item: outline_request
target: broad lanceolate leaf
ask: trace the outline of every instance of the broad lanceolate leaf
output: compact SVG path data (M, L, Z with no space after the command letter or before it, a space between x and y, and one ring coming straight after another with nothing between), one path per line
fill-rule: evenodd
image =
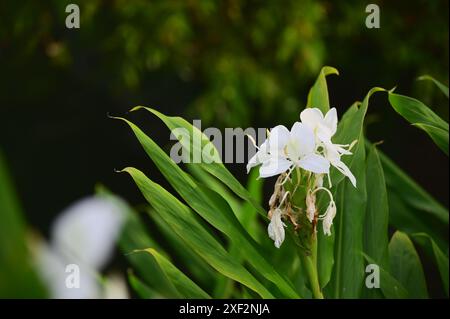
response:
M170 281L168 279L156 261L151 255L145 254L138 254L132 252L140 249L153 248L162 249L147 234L143 226L142 222L138 217L136 213L130 211L130 213L119 240L119 245L121 250L125 255L133 267L144 281L146 285L155 293L164 298L180 298L181 296ZM142 285L137 284L141 287Z
M379 267L380 273L380 288L379 288L382 292L385 298L392 299L404 299L408 298L408 292L405 287L386 270L382 267ZM372 264L377 265L377 262L365 254L363 254L368 264ZM371 288L374 289L379 289L377 288Z
M307 100L307 107L312 108L319 108L325 115L330 108L328 89L326 80L326 76L333 74L339 75L338 70L332 67L324 66L321 70L318 77L309 92Z
M164 297L158 293L145 284L142 280L137 277L130 271L129 270L128 277L129 283L132 288L141 299L160 299Z
M146 152L155 163L160 171L174 188L193 209L213 226L222 232L232 240L240 244L243 255L250 264L264 277L274 283L285 296L294 298L299 296L294 290L291 283L278 273L270 262L261 254L261 250L256 242L252 239L239 222L229 206L224 200L225 204L220 203L216 196L208 195L196 184L194 180L177 165L159 147L155 142L141 131L137 126L130 122L123 119L132 129ZM222 168L232 176L224 167Z
M389 95L389 101L394 110L412 124L424 130L448 156L448 154L449 125L436 114L427 106L418 100L407 96L397 94L390 92Z
M366 164L367 206L366 211L364 233L364 252L375 260L376 264L389 271L388 242L389 242L388 235L389 213L388 198L383 169L375 145L369 146Z
M180 242L184 241L182 237L179 237L161 217L150 208L147 211L150 217L155 223L162 235L165 239L168 247L165 249L170 249L171 255L176 260L180 260L192 279L205 289L208 289L212 287L212 283L218 278L227 278L219 274L212 268L199 256L195 252L180 245Z
M263 298L273 298L273 295L242 266L233 259L229 255L222 246L208 231L204 229L194 217L193 212L163 188L149 179L140 171L134 168L127 168L123 171L129 173L146 199L155 209L155 210L178 235L184 239L186 244L198 254L209 264L219 272L226 276L243 284L256 292Z
M358 181L356 189L348 180L343 181L338 187L336 196L337 212L334 230L335 234L335 262L333 278L334 289L333 298L357 298L360 296L364 279L364 262L363 258L364 222L367 198L365 174L365 148L363 143L360 143L354 153L354 163L352 167L353 173ZM363 140L363 135L361 134L358 139Z
M333 138L333 142L336 144L349 144L357 140L357 144L364 144L364 140L360 140L363 135L363 123L368 109L370 98L374 93L387 90L376 87L369 91L361 103L354 103L346 112L339 123L336 134ZM343 180L345 176L335 169L331 169L331 178L334 185L338 184ZM351 169L353 164L356 160L355 156L342 156L341 160Z
M3 158L0 150L0 298L42 298L47 295L40 280L32 268L30 260L31 256L25 241L26 237L26 226L23 217L22 212Z
M375 92L386 91L381 88L373 88L367 94L362 103L356 102L346 111L339 124L336 135L333 139L333 142L339 144L349 144L358 139L358 141L353 150L356 154L358 148L364 148L364 140L362 140L363 132L363 124L368 107L370 98ZM325 287L330 280L334 263L334 255L331 253L334 249L335 235L328 237L319 233L318 238L318 254L317 258L319 279L321 287ZM331 179L333 183L333 193L335 193L340 182L344 180L344 175L339 172L335 169L331 167ZM353 165L359 160L354 156L344 156L341 158L353 172ZM365 183L357 181L357 188L360 183Z
M198 299L210 299L211 297L188 277L184 274L166 258L154 249L149 248L142 251L149 253L152 255L158 263L160 267L175 287L181 294L183 298Z
M438 246L428 234L422 233L418 233L410 235L414 241L418 242L421 246L428 247L427 251L432 251L439 271L445 292L449 297L449 258ZM431 248L427 246L431 246Z
M382 164L385 176L390 210L390 224L396 228L409 234L416 233L428 233L443 251L448 251L448 240L445 234L448 228L449 218L448 210L439 203L413 180L399 167L383 153L379 151L379 156Z
M410 298L428 298L428 293L424 274L421 262L412 242L406 234L398 231L393 236L389 244L389 252L391 273L407 290Z
M179 141L183 148L193 160L193 162L199 165L205 170L228 186L236 195L252 204L260 215L266 218L266 211L260 205L229 171L225 167L222 162L218 152L213 143L197 128L192 125L181 117L170 117L150 108L142 107L135 107L132 111L144 109L159 117L172 132ZM202 159L197 158L202 153Z
M448 86L446 86L442 83L434 78L428 75L424 75L420 77L419 76L418 80L429 80L433 82L444 94L448 99L449 97L449 90Z

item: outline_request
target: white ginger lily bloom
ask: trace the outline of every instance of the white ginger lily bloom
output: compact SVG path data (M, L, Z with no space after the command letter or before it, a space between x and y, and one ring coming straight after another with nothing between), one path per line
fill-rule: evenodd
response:
M319 108L308 108L301 112L300 116L301 122L313 131L317 144L323 146L324 150L324 155L329 162L344 175L349 178L354 187L356 187L356 179L346 164L341 161L341 155L351 155L352 153L343 147L351 148L351 145L347 145L333 144L331 140L335 133L336 133L338 120L337 116L337 112L335 108L330 109L325 116L323 114Z
M115 278L110 284L107 278L106 283L102 288L99 281L99 273L111 257L116 242L126 218L126 214L119 204L110 200L92 197L80 201L71 206L56 219L51 230L51 243L42 242L34 243L33 249L38 270L43 280L47 285L52 298L65 299L74 298L79 299L129 296L126 287L120 293L119 290L125 285L118 285ZM67 266L73 264L78 266L79 288L67 287L67 281L71 272L67 273Z
M269 236L274 242L274 244L276 248L280 248L280 247L283 242L285 238L285 231L284 227L287 227L281 219L282 213L281 209L277 208L272 212L272 213L269 225L268 226L268 232Z
M329 161L322 156L316 153L316 145L313 131L300 122L296 122L290 131L284 126L280 125L275 127L270 131L270 135L260 147L258 151L249 161L246 169L249 170L253 167L262 164L259 171L262 178L271 177L285 172L295 167L299 167L311 172L319 174L329 173Z

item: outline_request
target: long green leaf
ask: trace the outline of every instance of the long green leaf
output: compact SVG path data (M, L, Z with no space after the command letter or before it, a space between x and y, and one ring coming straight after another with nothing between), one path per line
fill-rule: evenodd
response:
M173 117L167 116L153 109L145 107L139 106L132 109L131 111L136 111L142 109L149 111L161 119L173 133L176 129L178 134L176 136L183 148L194 161L193 162L201 166L205 170L229 187L236 195L252 204L261 216L266 217L267 213L251 195L227 169L223 164L217 150L212 142L197 128L193 126L181 117ZM198 160L198 154L202 154L204 160ZM204 151L205 149L210 151Z
M180 245L180 242L183 242L183 238L178 236L160 216L160 215L154 212L149 208L147 211L150 218L154 221L161 233L167 243L167 247L166 250L170 251L174 259L183 261L183 265L189 273L190 277L200 285L206 289L210 288L212 282L218 278L227 278L218 274L199 256L195 252Z
M353 156L354 157L353 172L358 182L356 188L347 180L340 184L337 193L337 215L335 219L336 223L334 230L336 232L335 247L334 288L334 298L358 298L361 294L364 277L364 260L362 255L363 249L364 227L364 221L367 197L365 175L365 149L364 144L360 143ZM363 139L362 133L359 140Z
M144 281L154 292L163 297L168 298L180 298L181 296L165 275L154 258L150 255L146 254L141 254L131 253L134 251L149 248L161 249L160 247L146 232L141 221L135 212L131 212L125 225L120 238L119 239L119 245L121 250L125 255L133 267Z
M397 231L392 237L389 246L390 267L392 275L407 289L410 298L428 298L428 293L424 274L421 262L412 242L408 236L404 233Z
M389 95L389 101L394 110L408 121L426 132L436 143L438 147L448 155L449 125L436 114L427 106L418 100L407 96L397 94L390 92Z
M361 138L363 135L363 124L368 107L370 98L374 93L385 90L381 88L373 88L367 94L362 103L356 102L346 111L339 124L336 135L334 138L334 142L338 144L348 144L355 140L359 140L355 147L358 149L364 146L364 142ZM325 236L319 232L318 239L318 254L317 258L319 281L322 288L326 286L330 280L335 262L333 253L335 242L335 235L329 236ZM339 172L335 169L331 167L331 179L333 183L333 189L337 189L340 182L344 181L344 175ZM353 167L357 160L355 156L343 156L342 159L352 171ZM319 198L319 206L321 210L324 209ZM358 186L361 181L357 181ZM333 194L337 191L333 190Z
M204 192L189 175L180 169L159 147L153 140L146 135L134 124L124 119L122 119L130 126L148 155L155 163L160 171L183 198L198 214L231 239L239 243L246 259L256 269L266 278L275 284L280 290L285 295L292 298L298 297L298 294L292 289L292 284L277 272L270 262L265 259L261 254L257 244L248 234L236 218L231 209L228 205L217 204L217 199L213 201L214 196L208 196Z
M148 202L154 207L156 212L163 218L180 237L184 238L185 243L205 260L209 264L219 272L226 276L243 284L256 292L263 298L273 298L273 295L242 266L231 258L219 242L207 231L202 227L194 217L193 212L176 198L159 185L153 182L149 179L140 171L134 168L129 168L122 170L130 175Z
M142 250L152 255L156 260L161 268L176 288L181 294L184 298L197 299L210 299L211 297L202 289L168 260L154 249L149 248L144 250Z
M449 297L449 257L443 252L429 235L424 233L417 233L411 235L412 239L417 242L424 247L428 247L428 251L432 251L439 271L445 292ZM431 246L431 250L429 247L427 246Z
M128 273L128 280L132 288L141 299L162 299L164 296L161 295L148 286L140 279L133 274L131 270Z
M449 97L449 90L448 86L445 85L439 81L429 75L423 75L418 78L418 80L428 80L433 82L444 94L448 99Z
M389 266L388 245L389 241L388 236L389 212L388 197L383 169L380 161L376 147L373 145L369 147L367 158L366 169L367 205L365 222L364 241L364 250L366 254L372 257L378 265L389 271Z
M388 271L381 267L379 267L380 271L380 288L385 298L392 299L404 299L408 298L408 292L398 280L391 275ZM366 260L369 264L373 264L378 265L376 261L371 258L367 254L363 254ZM372 289L377 289L376 287Z
M364 140L360 140L363 135L363 127L364 121L368 108L370 99L375 92L384 92L387 90L377 87L373 87L367 94L361 103L357 102L350 107L339 122L336 134L333 138L333 142L337 144L349 144L356 140L357 144L364 144ZM338 184L344 179L344 175L335 169L331 169L331 178L334 185ZM354 156L343 156L341 160L351 169L353 164L356 160Z
M397 229L409 234L416 233L428 233L443 251L448 251L448 240L446 235L446 229L448 229L449 217L448 210L438 202L421 187L390 159L380 151L379 156L382 164L385 176L390 210L390 224Z
M339 71L332 67L324 66L321 70L314 84L311 88L308 95L307 102L307 108L319 108L324 114L327 113L330 108L328 89L326 80L326 76L333 74L339 75Z
M31 264L31 255L28 250L26 242L26 226L17 196L15 192L1 152L0 153L0 298L42 298L46 296L46 291L37 275L34 271Z

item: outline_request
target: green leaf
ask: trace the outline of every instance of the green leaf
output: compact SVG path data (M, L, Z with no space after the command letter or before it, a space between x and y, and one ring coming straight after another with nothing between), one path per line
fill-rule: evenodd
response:
M445 152L448 156L448 137L449 125L436 114L428 107L420 101L410 97L389 92L389 101L394 110L412 124L424 130L435 142L439 148Z
M364 260L362 255L363 249L364 227L364 221L367 199L365 173L365 149L364 144L360 143L354 153L354 164L352 167L352 171L357 181L357 188L353 187L349 180L346 180L338 186L336 197L337 213L335 220L335 226L333 231L336 232L335 238L335 252L334 281L334 298L358 298L361 294L364 277ZM359 140L363 140L362 133Z
M206 230L202 227L194 217L193 212L186 206L160 186L149 179L140 171L134 168L128 168L122 170L131 176L146 199L155 209L155 210L178 235L184 239L185 244L191 248L216 270L226 276L243 284L256 292L263 298L273 298L273 295L242 266L231 258L219 242Z
M206 289L211 288L211 283L219 277L229 279L223 276L222 276L215 271L199 256L193 251L184 247L180 242L183 242L183 238L178 236L163 219L159 215L149 208L147 212L151 219L154 221L168 245L164 246L172 252L173 259L183 261L182 265L186 268L193 280Z
M390 210L389 221L395 228L409 234L416 233L428 233L442 250L448 251L448 241L446 231L448 231L449 215L448 210L439 203L412 179L399 167L394 162L381 152L378 153L382 164L385 176Z
M385 298L392 299L404 299L408 298L408 292L398 280L394 278L391 274L382 267L379 267L380 271L380 288ZM363 254L366 260L369 264L373 264L377 265L377 262L365 254ZM376 287L372 289L377 289Z
M389 270L388 242L389 208L385 181L383 169L375 146L371 145L368 149L368 153L366 163L366 177L367 199L367 204L365 221L364 242L364 250L366 254L372 257L376 264L388 271Z
M275 270L271 263L262 256L257 244L248 234L236 218L226 201L224 201L226 205L219 203L217 197L212 194L205 194L205 190L200 188L189 175L180 169L159 147L153 140L146 135L134 124L124 119L122 119L130 126L148 155L155 163L160 171L174 188L195 211L212 225L226 235L232 240L238 242L246 259L259 273L272 282L278 287L283 294L292 298L298 297L298 294L292 289L292 284L288 281ZM223 168L231 175L227 170Z
M326 76L333 74L339 75L338 70L332 67L324 66L321 70L314 84L311 88L308 95L307 102L307 106L305 107L312 108L319 108L322 112L322 113L326 114L330 108L328 89L326 80Z
M155 250L155 249L150 248L142 250L152 255L156 260L161 268L169 279L184 298L195 299L210 299L211 297L188 277L184 274L167 259Z
M180 298L181 296L165 275L154 258L147 254L139 254L133 253L134 251L153 247L151 248L162 249L148 235L144 230L142 221L140 220L135 212L130 211L130 213L119 240L119 246L121 250L125 255L133 267L148 286L156 293L166 298Z
M150 108L139 106L132 109L132 111L143 109L148 111L160 118L173 133L177 130L176 136L185 151L189 154L190 158L195 158L195 154L203 154L203 159L198 162L192 162L199 165L205 170L229 187L236 195L252 204L260 215L266 218L267 214L265 210L260 205L251 195L239 182L225 167L222 162L218 152L213 143L198 129L182 118L178 117L170 117ZM210 151L202 152L206 149Z
M332 142L339 144L349 144L359 139L355 147L357 149L364 147L362 138L363 134L363 124L368 107L370 98L374 93L385 90L381 88L372 88L365 97L362 103L358 102L354 103L345 113L340 122L335 136ZM335 262L335 257L333 253L335 242L335 237L334 233L330 236L325 236L319 232L318 237L318 251L317 260L319 281L322 288L326 286L330 280ZM332 167L330 174L334 189L338 188L340 182L344 181L344 175ZM341 160L352 170L354 164L358 159L354 156L343 156ZM319 198L319 207L321 212L325 208ZM357 184L361 183L357 180Z
M449 90L448 86L446 86L442 83L429 75L423 75L418 78L418 80L429 80L433 82L444 94L448 99L449 97Z
M443 252L429 235L424 233L418 233L410 235L414 240L422 246L425 247L431 246L431 250L429 247L427 251L432 251L437 265L439 270L439 271L445 292L449 297L449 259L447 255Z
M368 108L370 99L373 94L382 91L387 91L383 88L373 87L367 94L361 103L357 102L350 107L339 122L336 134L333 138L333 142L336 144L349 144L357 140L357 146L360 144L364 144L364 140L360 140L363 135L363 124ZM331 172L331 178L334 186L338 185L343 180L345 176L332 167ZM356 161L355 156L342 156L342 160L351 170L354 162Z
M413 126L415 126L425 131L430 137L437 146L447 155L449 150L448 147L449 139L449 135L448 130L444 130L438 127L433 126L425 124L417 123L413 124Z
M149 287L140 279L133 274L132 271L129 271L128 276L128 280L132 288L137 294L141 299L162 299L164 296L161 295Z
M407 289L410 298L428 298L428 293L424 274L421 262L412 242L408 236L404 233L397 231L393 235L389 244L390 267L392 275L401 282L403 286Z
M42 298L46 296L46 292L39 278L32 268L31 260L31 256L26 243L26 226L18 199L13 186L4 161L2 153L0 151L0 246L0 298Z

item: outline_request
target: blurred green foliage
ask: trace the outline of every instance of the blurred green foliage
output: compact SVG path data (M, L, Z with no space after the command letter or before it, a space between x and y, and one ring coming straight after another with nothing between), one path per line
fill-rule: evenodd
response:
M58 81L60 75L68 73L89 83L103 83L105 89L113 96L135 90L139 91L152 90L152 84L165 80L164 75L170 74L182 83L191 84L195 92L190 102L190 114L200 115L205 123L243 126L273 118L284 119L295 115L304 102L302 98L322 65L334 65L359 79L371 77L371 83L364 82L363 92L369 87L380 83L395 86L401 73L409 80L424 73L432 74L443 82L447 82L448 58L448 1L377 1L381 12L381 30L369 29L364 26L366 1L254 1L232 0L223 1L111 0L69 1L64 0L34 1L3 0L0 4L0 58L5 64L2 68L3 78L0 83L6 92L17 90L17 85L31 97L49 95L52 81ZM79 30L65 29L65 8L68 3L80 4L81 26ZM29 75L26 80L16 70L26 70ZM150 84L143 82L152 73ZM177 90L171 83L168 90Z

